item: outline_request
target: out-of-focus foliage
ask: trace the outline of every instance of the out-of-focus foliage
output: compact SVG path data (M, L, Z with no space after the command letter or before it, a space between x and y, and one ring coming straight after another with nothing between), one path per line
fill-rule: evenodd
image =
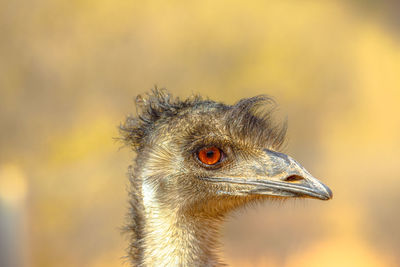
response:
M122 266L126 242L120 234L127 208L126 169L134 155L112 138L118 137L117 127L127 113L134 112L133 98L156 84L181 97L196 93L231 104L241 98L264 93L274 96L281 105L281 111L289 117L289 139L287 151L333 189L334 199L329 202L301 200L267 204L254 210L239 213L225 225L222 256L232 266L394 266L400 262L400 215L398 211L400 180L399 156L400 146L400 51L398 5L396 1L306 1L288 0L252 1L175 1L47 0L31 1L1 1L0 17L0 265L13 264L32 266Z

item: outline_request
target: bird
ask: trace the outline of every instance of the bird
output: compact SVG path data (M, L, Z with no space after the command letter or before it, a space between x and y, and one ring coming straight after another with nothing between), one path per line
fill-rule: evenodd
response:
M135 152L136 156L128 170L129 182L129 211L126 228L130 242L127 253L132 266L224 266L218 255L221 244L218 242L219 230L227 215L231 212L252 203L276 199L301 198L310 198L328 200L332 198L332 191L320 181L315 178L293 158L279 151L286 140L287 122L277 122L272 115L276 105L271 97L263 95L241 99L231 106L195 95L183 100L173 96L165 89L154 88L149 92L136 98L136 115L129 115L120 126L120 138Z

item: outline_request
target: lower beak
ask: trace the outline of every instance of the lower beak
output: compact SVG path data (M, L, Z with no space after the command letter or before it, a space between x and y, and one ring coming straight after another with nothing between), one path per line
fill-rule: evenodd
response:
M284 154L265 149L265 154L261 160L258 160L256 166L252 165L249 169L255 171L254 175L243 177L221 177L203 178L203 179L211 182L226 183L231 184L244 185L246 189L241 189L239 193L249 195L262 195L286 197L306 197L324 200L328 200L332 198L332 191L325 185L314 177L298 163L292 158Z

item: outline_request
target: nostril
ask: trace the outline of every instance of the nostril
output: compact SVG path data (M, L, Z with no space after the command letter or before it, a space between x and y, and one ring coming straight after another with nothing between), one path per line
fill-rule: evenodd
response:
M301 176L297 175L291 175L287 177L283 180L289 182L294 182L303 180L305 179Z

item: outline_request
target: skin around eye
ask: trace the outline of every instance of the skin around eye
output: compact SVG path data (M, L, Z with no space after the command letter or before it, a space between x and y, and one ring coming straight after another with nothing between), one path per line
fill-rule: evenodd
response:
M213 165L219 162L221 158L222 153L220 149L216 147L208 147L201 149L198 153L198 159L203 163L209 165Z

